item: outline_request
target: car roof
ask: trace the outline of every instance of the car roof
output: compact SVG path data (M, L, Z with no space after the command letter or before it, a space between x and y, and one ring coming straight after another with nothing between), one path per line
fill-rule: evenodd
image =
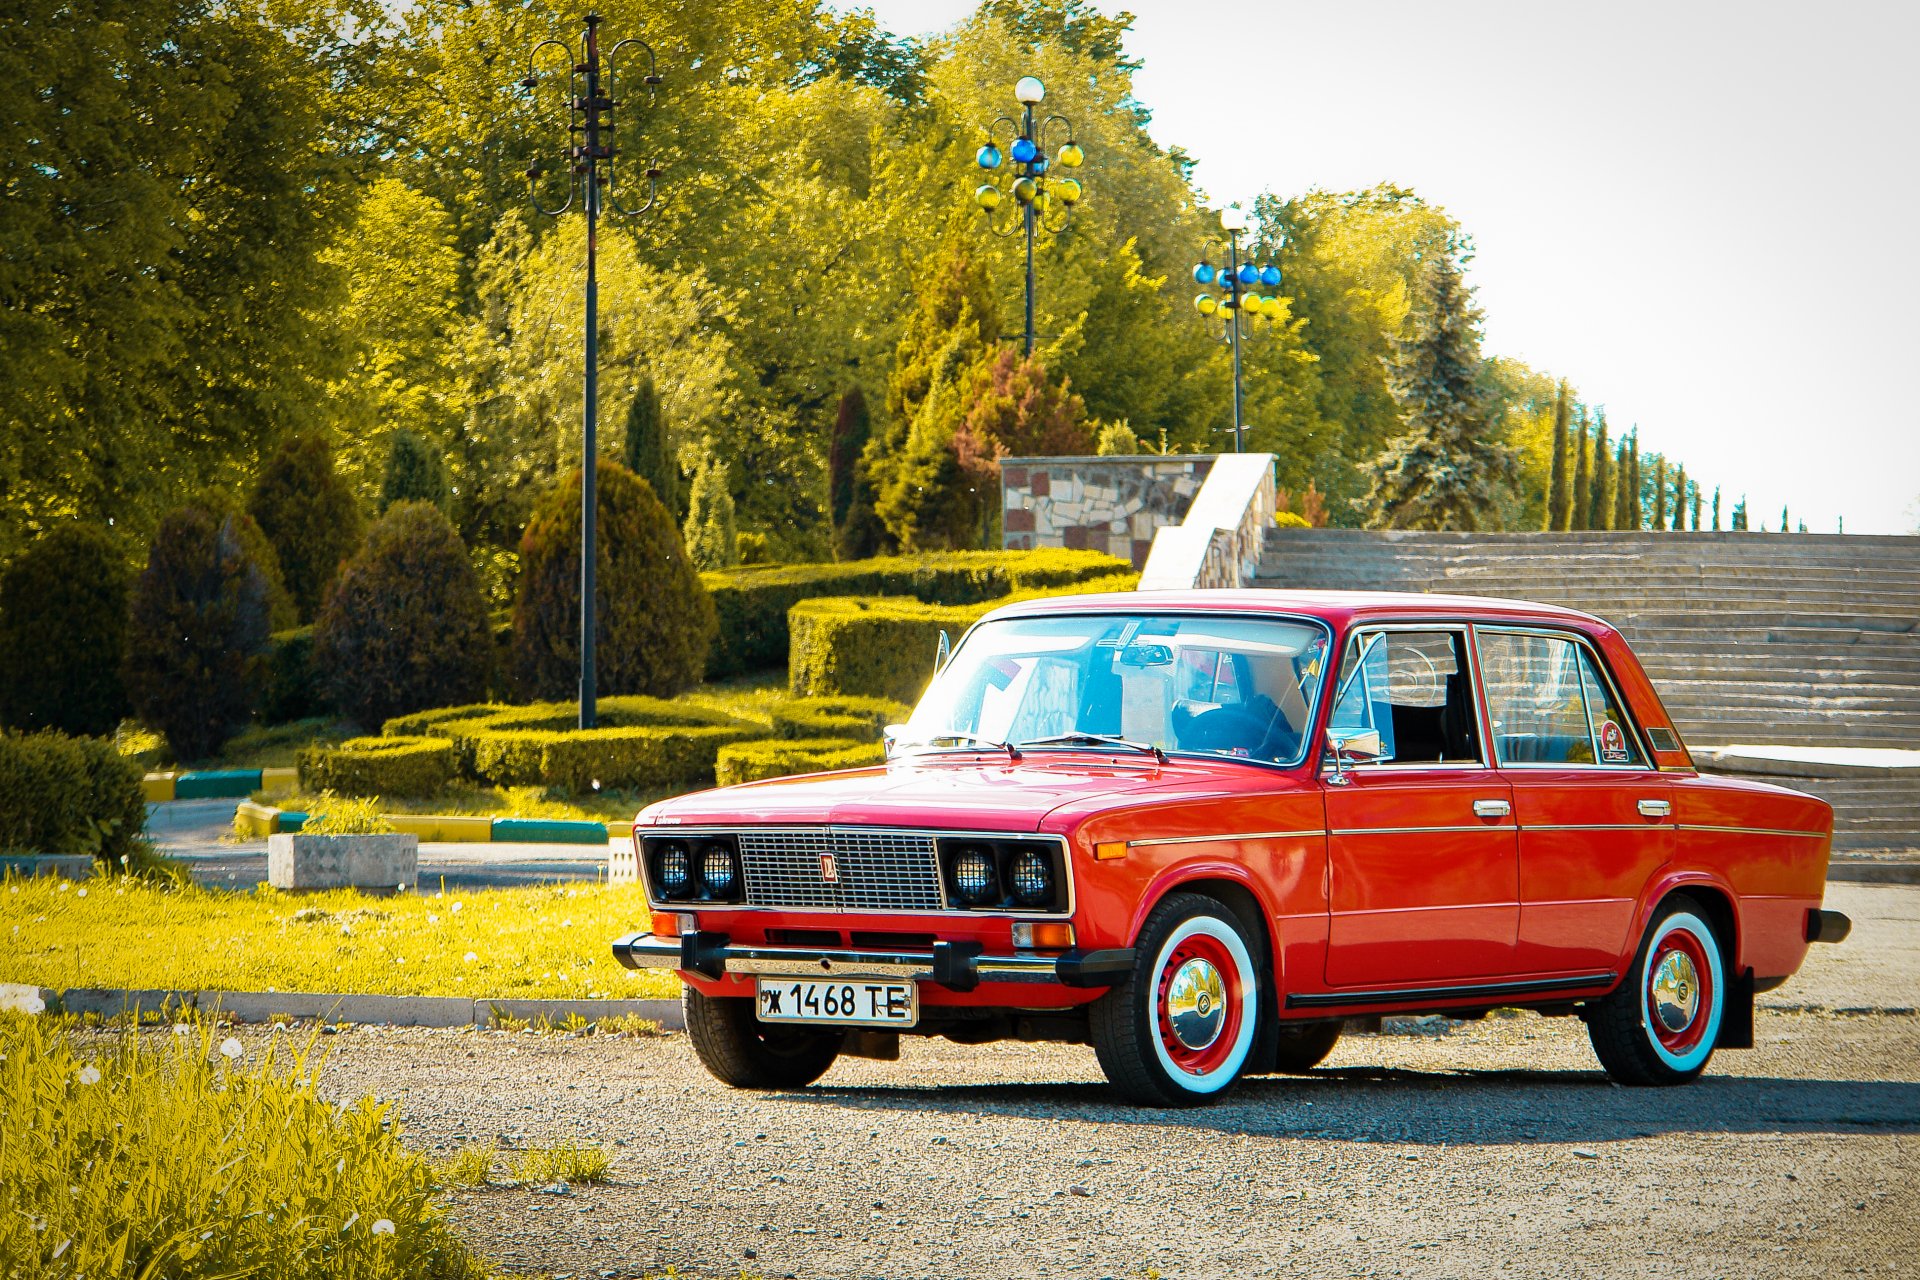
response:
M1610 629L1608 623L1590 614L1559 606L1492 597L1406 592L1240 588L1116 592L1044 597L1011 603L993 611L988 617L1025 616L1046 613L1176 611L1307 614L1337 625L1403 619L1538 622L1577 626L1581 630Z

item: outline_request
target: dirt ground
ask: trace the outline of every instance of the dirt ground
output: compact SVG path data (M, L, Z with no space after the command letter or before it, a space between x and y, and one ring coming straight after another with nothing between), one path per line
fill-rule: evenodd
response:
M1763 999L1754 1051L1721 1053L1700 1082L1673 1090L1620 1089L1601 1076L1578 1021L1521 1015L1393 1034L1348 1036L1312 1077L1249 1080L1218 1106L1182 1113L1116 1106L1086 1048L908 1041L898 1063L844 1060L814 1089L770 1096L729 1091L703 1074L682 1036L640 1040L366 1028L329 1039L328 1089L400 1100L409 1141L433 1153L497 1137L506 1150L576 1139L616 1150L611 1183L561 1194L526 1187L450 1192L449 1208L465 1234L507 1271L619 1277L675 1269L694 1276L890 1277L1525 1276L1742 1277L1920 1273L1920 888L1838 887L1828 901L1855 916L1855 939L1820 952L1801 979Z

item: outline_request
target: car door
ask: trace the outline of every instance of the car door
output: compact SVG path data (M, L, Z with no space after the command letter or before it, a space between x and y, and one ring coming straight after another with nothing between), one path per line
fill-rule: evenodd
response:
M1612 972L1626 952L1638 895L1656 868L1671 858L1675 847L1670 784L1652 763L1596 651L1574 632L1475 626L1475 640L1496 763L1511 788L1519 831L1521 901L1518 958L1524 971L1543 975Z
M1329 939L1326 975L1329 986L1411 989L1513 973L1519 912L1517 843L1508 784L1486 761L1465 627L1421 626L1364 629L1350 637L1343 659L1330 733L1369 729L1381 734L1378 760L1323 771L1329 832Z

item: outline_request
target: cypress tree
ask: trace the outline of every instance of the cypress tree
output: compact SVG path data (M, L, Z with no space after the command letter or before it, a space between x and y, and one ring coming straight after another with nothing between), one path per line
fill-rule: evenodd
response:
M1688 529L1687 515L1690 495L1689 483L1684 465L1678 467L1674 485L1674 506L1672 527L1677 531ZM1697 515L1693 525L1697 532Z
M1583 531L1589 529L1587 496L1591 485L1588 438L1588 414L1586 408L1581 406L1575 444L1574 476L1570 504L1568 530Z
M1721 531L1721 493L1720 486L1715 487L1712 503L1712 530L1716 532Z
M627 469L650 485L655 495L677 522L685 520L687 500L679 464L663 421L657 392L651 374L642 374L626 417L623 459Z
M871 413L862 389L856 385L841 397L837 411L829 458L830 507L834 532L835 553L842 559L856 559L874 555L888 535L875 510L876 496L872 476L863 462L863 454L872 435Z
M1704 491L1698 483L1694 482L1691 486L1690 511L1689 526L1691 531L1697 532L1701 530L1701 523L1702 505L1704 498Z
M1746 496L1743 496L1733 509L1730 521L1730 530L1735 531L1749 531L1749 521Z
M1385 381L1406 429L1373 461L1375 476L1369 493L1355 505L1367 513L1369 527L1476 530L1493 510L1497 485L1511 480L1518 470L1514 453L1496 438L1486 391L1480 385L1480 314L1452 256L1441 253L1425 260L1419 282L1419 301L1404 336L1392 340Z
M1629 441L1629 482L1627 488L1627 528L1637 530L1643 527L1645 520L1643 501L1641 464L1638 448L1637 425Z
M1604 530L1612 528L1614 477L1613 461L1604 410L1597 414L1591 484L1588 499L1587 529Z
M1780 532L1785 533L1789 531L1789 515L1787 506L1783 504L1781 519Z
M1667 473L1664 455L1655 459L1654 483L1652 492L1653 502L1651 529L1655 531L1664 531L1668 528L1667 517L1667 500L1666 493Z
M341 564L359 547L362 518L351 491L335 471L332 447L317 434L290 438L263 467L247 507L278 556L287 590L292 595L302 621L315 617Z
M699 569L721 569L737 563L735 506L730 490L729 466L715 459L709 446L693 479L684 539L688 555Z
M1550 531L1566 531L1570 526L1570 480L1568 472L1569 424L1568 383L1563 379L1559 384L1555 403L1552 445L1551 475L1546 528Z
M393 431L389 443L389 454L379 502L379 511L383 514L396 503L412 501L426 502L442 510L446 507L447 489L445 474L439 455L418 435L405 429Z

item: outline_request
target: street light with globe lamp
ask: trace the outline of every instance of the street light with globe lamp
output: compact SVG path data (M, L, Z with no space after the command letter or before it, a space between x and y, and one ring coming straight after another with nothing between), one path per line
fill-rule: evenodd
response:
M1250 327L1253 316L1272 322L1284 315L1284 307L1278 297L1251 292L1257 286L1273 288L1281 284L1283 278L1279 267L1270 261L1262 264L1240 260L1239 237L1249 229L1246 214L1236 206L1223 210L1219 220L1226 237L1227 265L1217 268L1204 259L1192 269L1195 282L1202 285L1217 284L1227 291L1219 299L1206 292L1195 297L1195 306L1203 317L1222 319L1222 340L1231 346L1233 378L1233 432L1235 453L1244 451L1244 405L1242 387L1242 340L1253 332ZM1249 317L1247 327L1243 327L1242 316Z
M975 190L975 202L989 217L989 229L1003 238L1025 230L1025 310L1024 353L1030 357L1036 344L1034 250L1036 224L1056 233L1064 229L1072 209L1084 194L1078 179L1054 176L1051 171L1056 162L1063 169L1077 169L1084 161L1084 152L1073 139L1073 126L1065 117L1055 114L1036 122L1036 107L1044 100L1045 88L1040 80L1029 75L1017 81L1014 94L1023 107L1019 122L1003 115L988 128L989 138L976 152L975 163L989 173L1000 170L1006 158L992 136L1004 124L1010 137L1008 152L1013 163L1013 182L1005 192L990 179ZM1020 217L1000 229L991 219L1009 193L1020 209ZM1046 149L1046 137L1056 123L1066 131L1066 142L1050 157ZM1064 210L1058 226L1041 222L1056 197Z

